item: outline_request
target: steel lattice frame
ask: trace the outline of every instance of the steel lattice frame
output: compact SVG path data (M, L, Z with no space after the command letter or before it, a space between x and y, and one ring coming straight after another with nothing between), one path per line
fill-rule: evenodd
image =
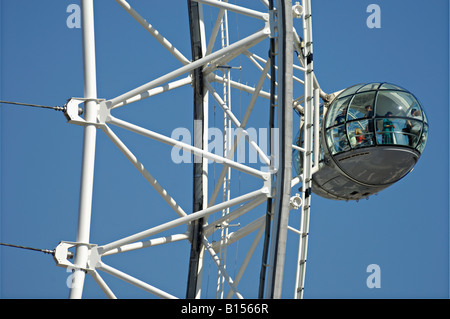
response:
M161 298L177 298L172 295L104 263L101 257L133 250L185 240L192 244L189 277L186 298L201 298L201 280L203 259L210 255L219 270L221 282L226 282L230 288L226 296L222 291L218 296L243 298L238 285L251 258L261 240L270 238L268 265L263 265L262 274L267 273L267 278L260 281L260 292L265 290L265 298L281 298L287 233L290 229L299 236L296 280L294 298L303 298L311 193L311 176L318 169L319 121L319 99L326 96L320 89L313 71L312 29L310 0L304 0L294 5L289 0L261 1L268 11L262 12L216 0L193 0L189 3L193 60L189 60L180 52L124 0L115 0L173 55L181 62L181 67L119 96L108 100L98 99L96 85L93 0L82 0L82 22L85 94L83 99L71 99L66 106L69 123L84 126L84 140L78 230L76 242L61 242L55 251L58 265L73 268L73 283L70 293L70 298L81 298L86 274L90 274L108 297L115 298L114 294L100 275L100 271L110 274ZM91 244L89 237L92 203L94 168L97 129L102 130L175 212L178 218L104 245ZM194 182L194 200L193 209L182 208L163 186L155 179L112 129L113 125L191 153L200 159L197 168L201 175ZM114 117L113 110L154 95L192 84L196 101L194 119L201 122L200 134L196 136L193 146ZM276 135L271 136L271 154L266 154L258 144L250 138L245 128L258 97L272 101L276 119L274 124L278 137L278 152L274 146ZM232 125L239 130L234 140L227 140L228 153L223 156L208 152L208 99L214 100L223 110L228 128ZM214 52L213 45L228 11L254 18L262 26L256 32L233 43L227 43ZM238 56L248 58L261 72L254 87L233 81L227 72L221 77L216 72ZM220 257L221 249L255 231L256 235L235 278L228 273L224 259ZM231 169L259 179L262 187L233 198L228 195L218 200L221 191ZM232 159L241 136L245 136L248 143L258 154L267 167L260 170ZM251 94L250 102L241 121L236 117L226 96L231 88ZM235 232L228 232L228 223L267 202L267 210ZM219 12L210 38L206 40L202 20L202 6L218 7ZM222 171L213 192L208 196L207 159L223 164ZM266 59L251 52L252 47L263 41L270 41L275 49L271 57ZM294 122L293 117L296 112L301 114L301 128L305 137L301 146L293 145ZM292 176L292 153L293 147L303 153L303 171L301 175ZM301 209L301 222L298 229L289 225L289 210ZM186 232L162 237L154 236L182 225L188 226ZM293 29L293 19L302 19L302 37ZM76 247L74 264L67 260L67 250ZM225 96L221 96L213 87L213 83L224 84ZM263 91L263 83L269 78L272 82L273 92ZM214 243L209 239L214 232L220 232L224 227L219 242ZM293 81L303 84L304 92L293 92ZM292 198L292 188L298 188L301 183L301 195ZM217 212L224 212L221 217L213 221L207 218ZM78 115L79 105L84 102L85 118ZM298 53L299 66L293 63L293 51ZM294 76L294 71L303 73L303 79Z

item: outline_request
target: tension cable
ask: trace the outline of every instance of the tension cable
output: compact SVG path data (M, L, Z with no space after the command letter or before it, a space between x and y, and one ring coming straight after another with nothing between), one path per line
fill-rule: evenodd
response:
M18 245L4 243L0 243L0 245L5 246L22 249L36 251L46 253L44 254L49 254L53 255L55 254L55 250L43 249L41 249L29 247ZM68 259L74 258L73 257L73 253L69 252L68 253Z
M24 103L8 101L4 101L0 100L0 103L6 104L19 105L24 106L28 106L40 108L52 109L58 111L66 111L66 107L64 106L52 106L40 105L36 104Z

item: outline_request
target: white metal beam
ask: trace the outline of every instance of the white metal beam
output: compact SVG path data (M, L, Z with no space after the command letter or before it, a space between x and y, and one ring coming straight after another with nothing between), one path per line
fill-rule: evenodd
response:
M215 263L224 277L230 287L238 299L243 299L243 297L239 292L231 277L228 274L226 270L221 263L219 258L214 250L211 245L205 237L203 239L203 243Z
M290 202L292 171L292 124L293 82L292 75L293 66L293 26L292 1L288 0L276 0L278 28L278 70L277 74L278 86L277 91L278 95L277 122L277 126L279 129L279 158L278 162L279 166L276 176L276 187L277 191L274 203L273 231L271 237L268 280L267 285L267 298L272 299L277 299L281 298L285 259Z
M108 122L109 123L148 137L169 145L175 147L179 148L183 150L191 153L195 155L207 158L218 163L224 164L246 173L265 180L268 178L268 174L250 167L215 154L203 150L182 142L176 140L152 131L127 122L114 117L110 116Z
M146 283L125 273L114 268L102 262L99 262L97 269L101 270L120 279L146 291L157 296L161 298L168 299L179 299L174 296L153 286Z
M81 182L78 221L77 239L76 240L79 244L76 249L74 264L82 268L86 267L88 256L88 245L90 238L90 229L92 206L96 140L96 126L92 124L86 124L84 128L83 153L82 162ZM82 22L83 63L84 79L84 98L89 99L85 104L85 120L89 123L95 123L97 116L97 103L93 100L97 98L96 73L95 46L94 15L93 0L81 0ZM75 269L73 275L73 280L70 292L70 299L80 299L82 296L85 277L85 272L80 269Z
M269 15L266 13L261 12L243 7L241 6L230 4L226 2L214 0L194 0L194 1L205 4L231 11L251 17L259 19L266 21L268 21Z
M245 214L258 206L263 203L267 200L267 195L261 195L261 196L243 205L237 209L230 213L212 222L205 227L204 228L204 233L205 237L209 237L216 229L216 227L224 223L228 223L233 220Z
M301 219L299 233L300 231L298 247L297 266L295 284L294 298L303 298L307 254L310 212L313 164L318 158L318 146L319 140L317 140L319 120L318 111L319 89L314 90L314 82L313 63L312 28L311 5L310 0L302 0L303 5L304 15L302 20L303 24L303 32L305 44L305 49L304 64L306 69L305 74L305 93L303 135L304 137L303 142L305 151L303 155L302 172L302 196ZM313 141L315 148L313 153ZM316 157L314 160L313 155Z
M249 263L252 256L258 245L261 238L264 233L264 227L261 227L255 237L253 241L239 270L234 279L234 283L237 287ZM232 292L231 288L226 296L226 300L232 297L233 290Z
M106 252L101 256L106 256L121 253L140 249L164 244L171 243L183 240L188 240L190 235L186 233L184 234L178 234L162 237L152 239L145 241L137 242L130 244L124 245Z
M165 48L176 58L184 65L190 64L190 61L169 42L166 38L162 36L160 32L157 30L149 23L138 13L134 10L128 2L124 0L116 0L116 2L136 20L140 24Z
M92 270L94 271L90 271L90 273L94 280L109 299L117 299L117 297L115 295L96 270Z
M241 40L236 42L229 46L224 48L184 66L166 74L141 86L110 100L106 103L109 109L131 98L174 79L199 67L203 66L212 61L227 55L241 47L245 47L246 48L261 41L267 37L269 30L265 28Z
M218 204L216 205L174 220L168 222L138 233L99 247L100 254L103 254L108 251L125 245L130 244L156 234L188 223L195 220L209 216L211 214L226 208L234 206L255 198L262 194L267 194L268 190L264 186L263 188L249 193L235 198L223 203Z
M208 81L205 81L205 86L216 101L219 105L224 111L238 129L240 129L240 135L244 135L248 141L249 145L257 152L263 162L267 165L269 165L270 161L266 154L263 152L256 142L252 140L247 131L242 127L241 123L232 112L226 104L210 84Z
M112 109L113 109L145 99L171 90L187 85L192 83L192 81L191 76L188 76L185 78L168 83L162 86L157 87L146 91L139 94L123 102L118 104L111 108Z
M270 63L267 63L265 66L256 86L256 87L252 93L252 96L241 123L240 124L240 128L245 128L247 124L254 107L257 97L258 97L264 83L264 79L270 68ZM218 181L214 189L209 201L209 206L212 206L215 201L220 190L220 183L224 178L227 172L227 167L223 167L218 179ZM235 152L240 139L243 133L239 131L237 135L234 139L232 147L227 157L229 159L233 158Z
M182 217L187 215L183 209L177 203L174 198L169 195L166 189L163 188L158 182L147 170L144 166L136 157L127 147L107 125L104 125L101 127L104 132L119 149L143 176L158 193L177 214Z

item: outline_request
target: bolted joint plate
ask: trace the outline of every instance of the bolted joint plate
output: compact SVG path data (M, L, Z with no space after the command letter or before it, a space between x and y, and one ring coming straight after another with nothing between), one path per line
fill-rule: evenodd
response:
M61 241L55 249L53 256L57 266L67 268L81 269L87 271L94 271L96 267L100 266L101 260L101 255L99 251L99 247L94 244L86 244L73 242ZM74 247L80 246L81 245L89 246L88 247L89 250L87 264L84 266L80 265L76 265L68 260L73 254L68 250Z
M68 260L69 254L69 249L77 245L75 243L67 242L60 242L54 251L53 257L57 265L58 266L67 268L68 267L74 267L73 263Z
M295 209L295 210L299 209L299 208L302 204L302 199L299 194L296 194L290 198L290 209Z
M302 6L301 6L299 2L297 2L292 6L293 16L294 18L298 18L299 19L303 15L303 11L304 11Z
M75 98L70 98L65 105L65 109L64 113L66 118L70 124L82 125L91 124L97 125L97 126L105 124L105 120L109 114L109 109L107 109L106 104L104 99L97 99ZM83 109L79 105L87 101L95 101L97 104L97 122L93 123L90 123L80 116L83 114Z

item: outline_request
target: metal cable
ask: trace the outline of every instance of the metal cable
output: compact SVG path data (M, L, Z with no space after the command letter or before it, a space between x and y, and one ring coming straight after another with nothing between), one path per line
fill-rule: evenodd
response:
M42 249L35 248L23 246L10 244L4 243L0 243L0 245L5 246L16 248L24 249L29 250L37 251L42 252L48 254L54 254L54 250Z
M52 106L40 105L36 104L24 103L8 101L4 101L0 100L0 103L7 104L17 105L26 106L36 107L41 108L52 109L58 111L64 111L67 109L63 106L64 107L58 106Z

